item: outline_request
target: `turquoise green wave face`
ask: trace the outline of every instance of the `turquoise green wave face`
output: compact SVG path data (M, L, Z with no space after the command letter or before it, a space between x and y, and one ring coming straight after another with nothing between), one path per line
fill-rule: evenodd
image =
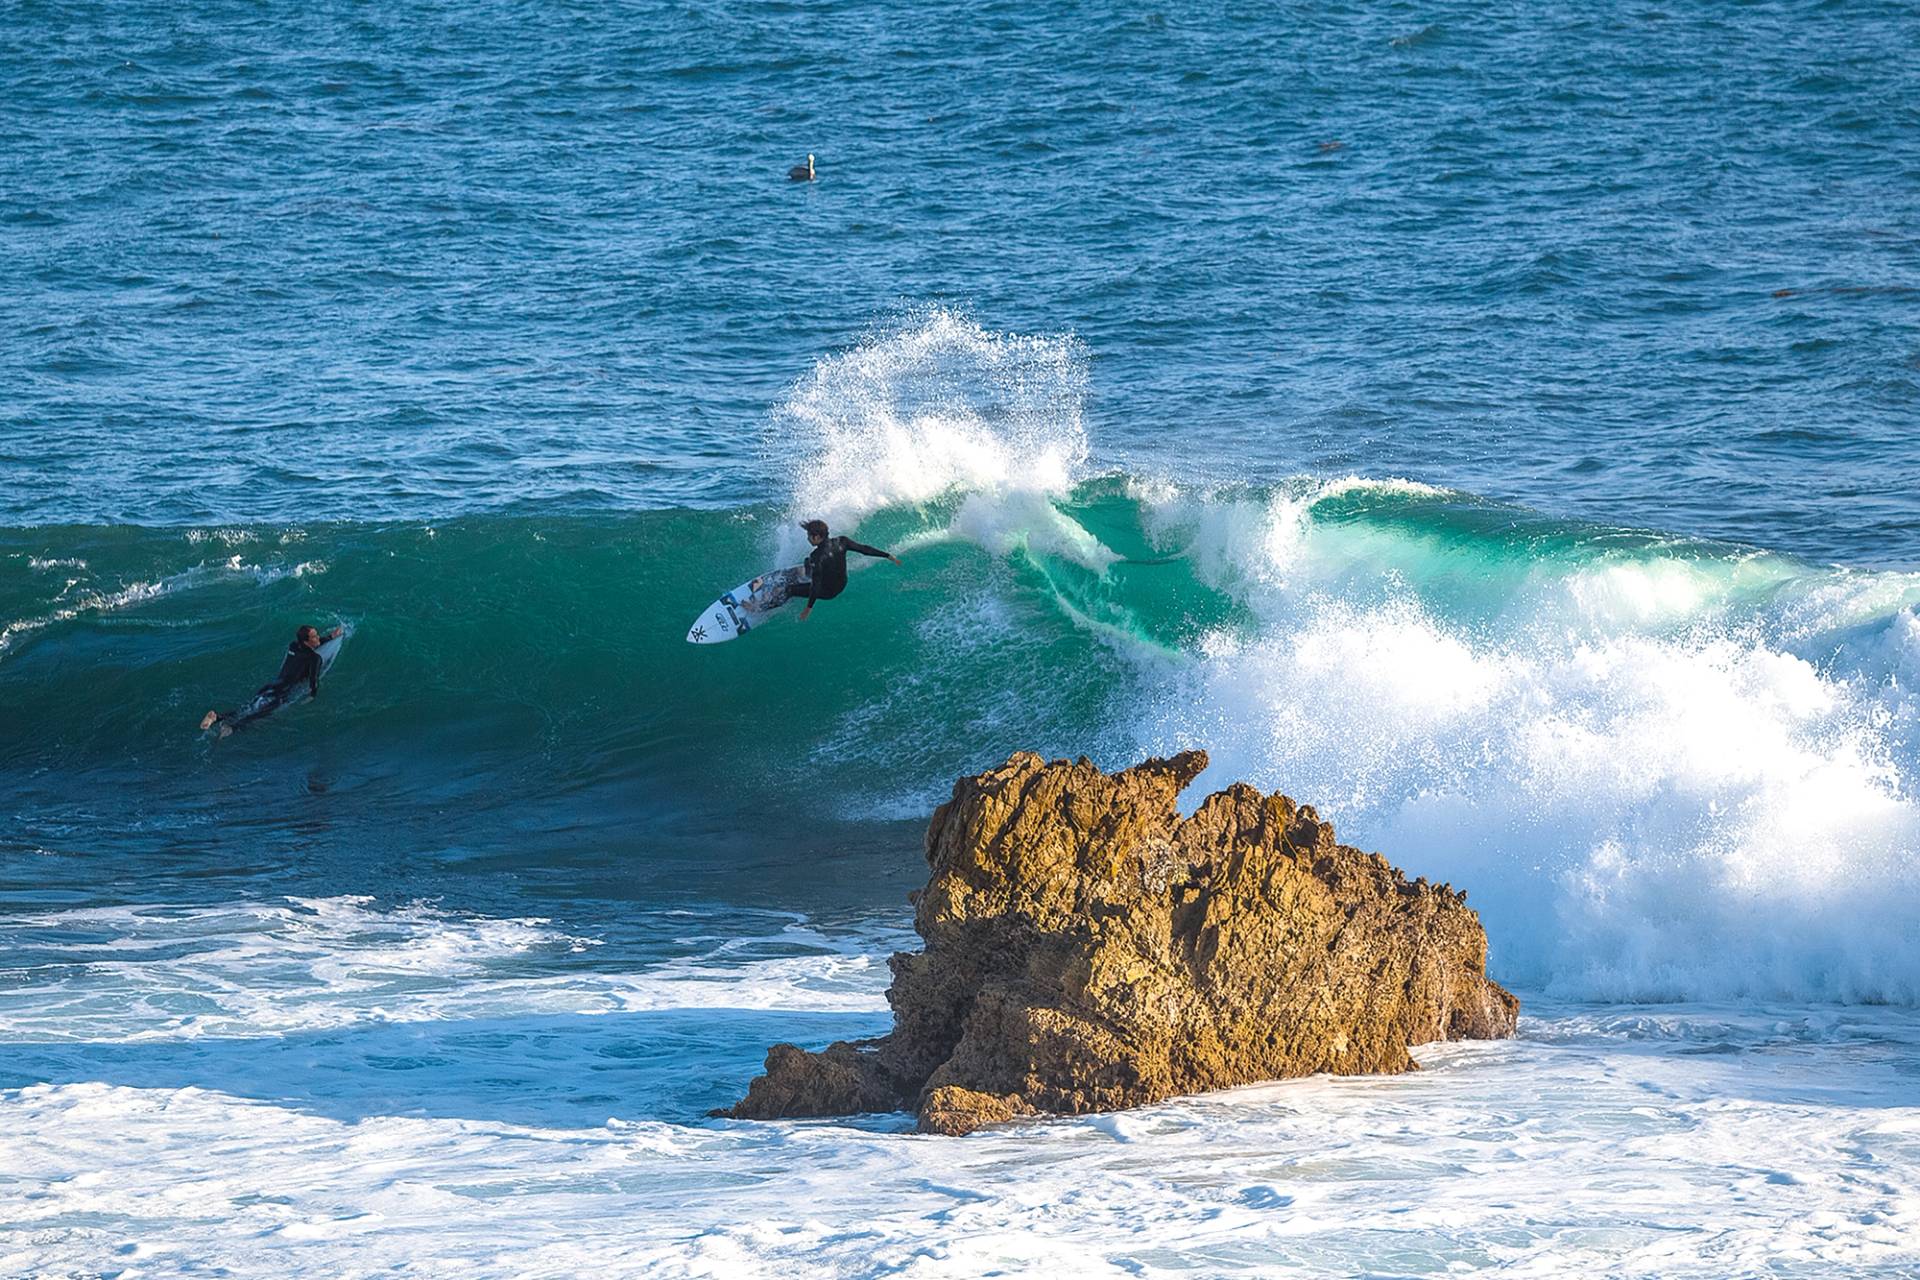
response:
M608 520L473 519L444 525L265 527L196 538L175 530L43 529L7 534L0 560L0 614L10 627L0 659L0 700L10 721L41 727L0 747L0 767L24 772L195 768L207 755L192 729L204 708L235 706L273 671L297 624L352 620L356 629L317 702L220 746L218 754L269 755L336 744L464 795L542 793L621 781L773 802L812 768L857 765L867 794L879 780L951 777L990 739L1069 746L1133 673L1053 598L1045 565L945 538L906 551L907 565L858 567L851 588L805 623L783 616L741 642L713 649L683 643L687 623L721 587L767 565L771 512L662 512ZM1062 586L1086 607L1119 617L1115 583L1061 568ZM920 525L918 516L893 522L902 537ZM878 520L866 536L893 537Z
M1202 490L1112 475L1057 491L954 491L876 510L847 531L900 554L901 566L855 556L850 587L803 623L792 605L734 643L687 645L687 625L722 588L801 557L793 514L772 508L241 529L46 528L0 534L0 722L31 726L0 741L0 778L14 799L7 849L60 855L30 862L35 893L60 876L176 874L252 883L263 865L334 894L368 883L433 885L448 859L613 895L742 894L814 908L871 893L890 903L913 881L912 832L958 777L1024 748L1118 764L1195 745L1215 760L1194 794L1239 778L1298 796L1415 872L1471 885L1508 976L1573 992L1639 998L1762 990L1851 998L1920 999L1904 918L1920 821L1907 797L1920 755L1920 626L1914 577L1824 568L1754 549L1576 524L1422 485L1358 480ZM194 730L205 709L235 706L272 673L295 625L355 625L318 699L217 744ZM1756 942L1736 905L1758 893L1803 927Z

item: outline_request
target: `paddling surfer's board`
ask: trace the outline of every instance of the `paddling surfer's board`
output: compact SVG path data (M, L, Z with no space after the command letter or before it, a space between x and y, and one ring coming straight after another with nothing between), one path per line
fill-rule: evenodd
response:
M685 639L692 644L715 644L729 641L766 622L774 610L785 602L793 584L806 582L802 567L796 566L763 574L725 593L705 609L690 627Z

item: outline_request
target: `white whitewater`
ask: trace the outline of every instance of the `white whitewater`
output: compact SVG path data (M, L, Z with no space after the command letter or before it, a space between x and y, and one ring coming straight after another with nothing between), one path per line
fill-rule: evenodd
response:
M905 1116L841 1123L751 1124L699 1118L737 1093L771 1039L863 1035L883 1028L884 953L907 940L898 932L847 934L770 916L764 936L701 940L697 913L666 913L641 922L648 932L684 932L688 956L629 968L605 962L619 941L572 936L536 919L484 919L424 906L335 899L62 913L36 919L27 939L47 962L85 959L68 980L1 1004L9 1072L39 1081L0 1092L0 1271L10 1275L356 1277L404 1271L479 1277L1293 1276L1479 1273L1531 1276L1911 1275L1920 1262L1920 1013L1910 1009L1764 1005L1594 1006L1532 997L1518 1040L1428 1047L1423 1071L1399 1078L1309 1079L949 1140L898 1133Z

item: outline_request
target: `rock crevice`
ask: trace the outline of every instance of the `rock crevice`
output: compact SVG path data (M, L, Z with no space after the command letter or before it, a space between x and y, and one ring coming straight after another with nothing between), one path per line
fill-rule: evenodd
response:
M1487 936L1461 892L1404 877L1381 857L1341 845L1313 809L1239 783L1207 798L1190 818L1179 815L1177 795L1208 763L1197 750L1109 775L1085 760L1047 762L1028 752L960 783L932 817L925 841L931 879L913 898L924 951L892 956L894 1031L875 1040L836 1043L817 1053L779 1044L741 1102L721 1115L760 1119L913 1109L923 1131L956 1134L1028 1114L1112 1111L1183 1094L1321 1072L1355 1074L1412 1070L1411 1046L1438 1040L1512 1035L1518 1001L1485 975Z

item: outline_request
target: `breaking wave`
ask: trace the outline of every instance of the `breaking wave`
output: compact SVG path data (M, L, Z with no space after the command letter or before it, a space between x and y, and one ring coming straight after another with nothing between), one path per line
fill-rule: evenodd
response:
M853 823L922 818L953 780L1022 747L1123 765L1144 754L1202 745L1214 763L1195 791L1241 777L1317 805L1348 841L1380 849L1413 872L1465 886L1488 923L1500 977L1571 997L1630 1000L1745 998L1920 1002L1920 946L1910 925L1919 878L1920 577L1807 563L1762 549L1571 521L1394 477L1179 479L1093 467L1083 412L1087 358L1072 339L1007 337L936 311L819 365L775 414L794 499L747 508L248 530L36 529L0 532L0 716L47 729L0 744L0 772L42 780L197 759L196 714L264 679L294 622L351 616L358 627L320 702L219 749L227 758L291 756L348 741L363 767L455 785L475 811L504 818L543 798L605 796L605 840L675 815L764 803ZM795 518L816 515L902 553L906 565L859 564L851 589L802 628L788 619L717 649L684 646L685 625L722 585L799 557ZM209 542L248 558L207 559Z

